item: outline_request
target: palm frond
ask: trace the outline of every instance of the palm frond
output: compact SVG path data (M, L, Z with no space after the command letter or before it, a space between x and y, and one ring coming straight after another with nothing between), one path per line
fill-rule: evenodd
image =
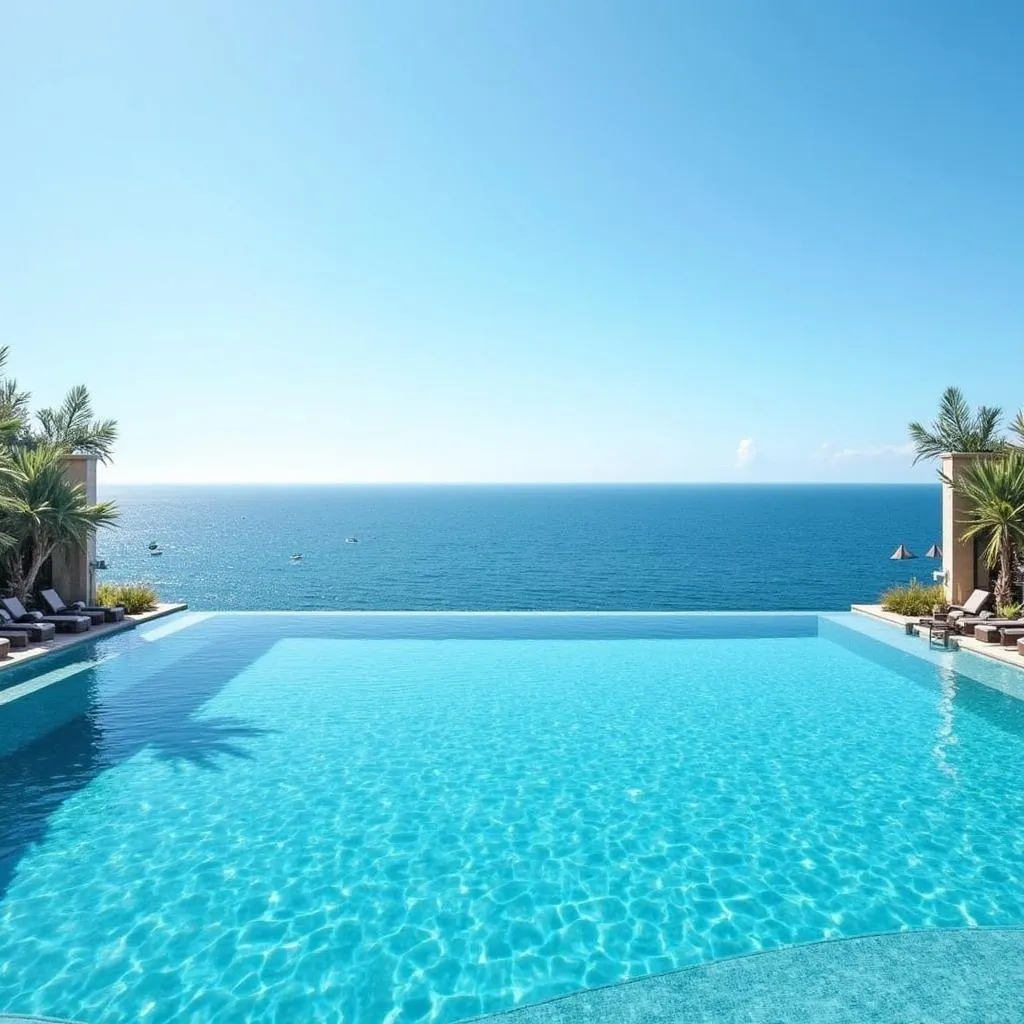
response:
M958 492L967 500L968 510L959 524L962 528L961 539L965 541L981 538L985 540L984 556L988 566L1000 565L1000 576L1008 578L1011 568L1010 562L1013 550L1024 549L1024 453L1014 449L1003 456L979 460L969 467L955 485Z
M1010 425L1010 429L1017 439L1017 444L1024 445L1024 408L1018 410L1014 419Z
M39 440L48 445L61 448L66 451L94 455L105 463L110 461L118 433L116 421L111 419L95 420L88 389L81 385L70 388L59 408L43 408L36 413L40 429Z
M941 396L938 415L931 427L926 427L917 420L908 424L908 432L915 449L914 464L924 459L936 458L944 452L986 452L999 450L1006 445L999 433L1002 411L999 407L981 406L973 415L959 387L948 387Z
M916 421L909 424L908 431L915 448L914 464L924 459L938 457L943 451L942 440L935 434L929 431L920 423Z

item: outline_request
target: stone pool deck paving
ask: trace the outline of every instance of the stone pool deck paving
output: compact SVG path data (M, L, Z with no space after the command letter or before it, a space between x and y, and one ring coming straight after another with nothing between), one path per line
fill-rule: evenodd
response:
M0 672L31 662L36 662L50 655L63 652L71 648L128 630L152 621L187 609L187 603L165 603L158 605L153 611L136 615L126 615L122 622L94 626L85 633L71 634L57 633L53 640L43 643L34 643L23 649L10 651L8 657L0 661Z
M960 650L969 652L1024 670L1024 656L1018 654L1016 647L1004 648L997 644L988 644L969 636L957 636L951 639L951 644ZM927 644L927 627L923 631L917 626L919 616L906 616L884 611L881 605L852 605L851 609L854 613L867 616L899 627L906 631L908 624L916 635L921 637Z
M1024 929L908 932L853 938L788 948L641 978L481 1018L494 1024L767 1024L975 1024L982 1022L1024 1022Z

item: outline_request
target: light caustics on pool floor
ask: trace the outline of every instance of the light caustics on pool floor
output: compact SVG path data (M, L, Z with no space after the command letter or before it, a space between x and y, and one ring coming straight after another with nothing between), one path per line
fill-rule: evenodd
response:
M883 644L842 617L480 619L224 615L157 638L121 640L110 656L10 705L0 781L0 1009L90 1021L245 1021L451 1022L734 956L899 929L1013 928L1024 923L1024 802L1013 767L1021 762L1024 704L971 678L977 660L958 655L915 657L909 644Z

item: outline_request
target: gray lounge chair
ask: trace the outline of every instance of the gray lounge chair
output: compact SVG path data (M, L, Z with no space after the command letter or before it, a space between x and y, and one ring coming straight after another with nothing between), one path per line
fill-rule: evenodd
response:
M56 631L56 627L53 623L37 622L15 623L9 613L0 606L0 630L21 632L25 634L31 642L44 642L52 640Z
M70 605L66 604L55 589L41 590L39 595L42 602L51 615L61 615L76 614L89 616L93 625L100 625L106 622L121 622L124 618L124 608L118 607L87 606L81 601L74 602Z
M1019 620L1000 617L993 613L984 614L976 618L965 618L957 621L956 630L962 635L970 636L975 634L977 628L982 626L993 627L1015 626Z
M941 625L945 622L953 631L963 632L963 626L969 621L974 623L992 618L994 613L982 610L991 598L991 592L975 589L964 604L951 606L945 620L937 620L931 617L923 617L919 619L917 624L921 626Z
M0 607L7 611L15 623L44 622L53 624L58 631L75 633L88 631L91 627L91 621L88 616L80 615L43 615L38 612L28 612L20 600L15 597L0 598Z
M1012 648L1017 646L1017 641L1024 637L1024 622L1020 622L1017 626L1001 628L999 632L1000 638L1001 646L1005 648Z
M956 619L951 618L950 621L953 627L956 632L969 635L973 630L976 625L983 624L996 618L995 612L986 611L977 615L968 617L962 615Z
M973 637L982 643L997 644L1001 643L1001 634L1004 629L1012 629L1024 626L1022 620L993 619L985 622L976 624L973 630Z
M975 589L968 598L963 605L954 605L950 607L950 616L957 618L978 617L991 598L991 592Z

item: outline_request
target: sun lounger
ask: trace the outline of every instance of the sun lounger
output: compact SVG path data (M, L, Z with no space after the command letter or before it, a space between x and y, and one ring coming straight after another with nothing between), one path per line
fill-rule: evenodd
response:
M991 644L996 644L1000 643L1000 636L1001 626L997 623L992 624L986 623L982 623L975 626L973 633L974 638L981 642Z
M997 636L1000 629L1012 629L1021 624L1018 618L993 618L987 618L979 623L968 623L961 632L961 636L974 637L981 639L977 631L983 629L990 632L994 627Z
M7 640L10 649L23 649L28 647L29 643L29 632L0 629L0 638Z
M44 622L53 624L58 631L75 633L88 631L91 627L91 621L88 616L80 615L43 615L38 612L28 612L17 597L0 598L0 605L11 617L15 623Z
M940 625L945 622L954 630L960 631L963 624L969 620L981 620L988 619L994 616L994 612L982 610L988 602L991 596L991 592L975 589L964 604L951 606L945 618L937 619L930 617L923 617L919 619L917 624L921 626Z
M1017 641L1024 637L1024 621L1017 626L1000 629L1000 637L1001 645L1006 648L1012 648L1017 646Z
M976 626L985 624L989 625L998 624L1004 625L1013 620L1000 619L995 613L987 612L977 616L961 618L956 620L954 628L963 635L972 635Z
M54 624L46 622L37 622L15 623L7 611L0 607L0 630L11 632L17 631L25 634L31 642L44 642L52 640L55 634L56 628Z
M991 597L991 592L975 589L963 605L957 606L955 605L951 606L950 613L959 612L965 617L978 616L990 599Z
M89 616L93 625L100 625L106 622L121 622L124 617L124 609L120 607L87 606L81 601L67 605L54 588L40 591L40 599L47 608L50 614L57 615L77 614Z

